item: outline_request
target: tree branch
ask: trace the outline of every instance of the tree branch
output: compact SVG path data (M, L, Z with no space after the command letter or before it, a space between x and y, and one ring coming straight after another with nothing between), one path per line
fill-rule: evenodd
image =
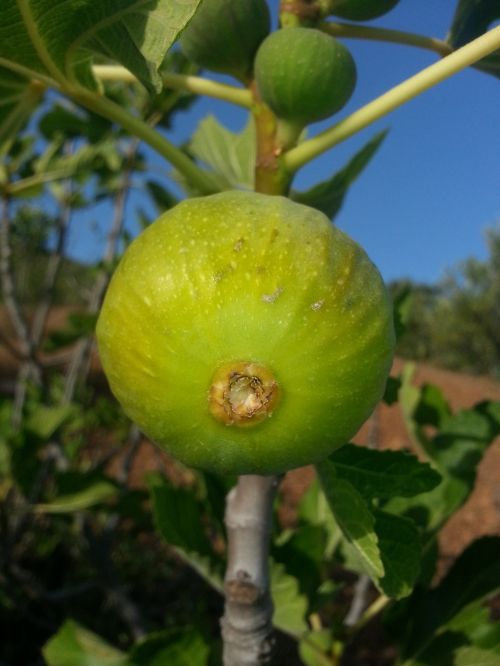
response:
M224 666L262 666L271 663L274 643L272 633L272 615L273 609L270 591L268 564L269 543L272 526L272 505L278 483L278 478L253 475L239 476L237 485L228 493L225 518L228 542L228 560L224 586L226 600L224 617L221 622L224 645L223 660Z
M453 52L453 48L445 41L413 33L362 25L358 25L342 23L325 22L318 25L319 29L335 37L361 39L379 41L409 46L417 47L432 51L443 57L448 55Z

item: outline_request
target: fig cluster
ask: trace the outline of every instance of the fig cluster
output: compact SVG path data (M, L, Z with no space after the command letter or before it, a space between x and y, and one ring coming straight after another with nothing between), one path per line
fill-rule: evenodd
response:
M222 474L272 474L321 460L353 436L381 398L391 364L394 344L392 309L383 281L364 250L319 212L281 197L234 191L185 201L164 214L129 245L112 279L96 326L100 357L113 392L128 414L150 438L183 463Z

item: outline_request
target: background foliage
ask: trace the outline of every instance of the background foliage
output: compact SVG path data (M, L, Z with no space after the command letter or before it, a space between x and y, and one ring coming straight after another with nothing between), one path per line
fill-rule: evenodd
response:
M197 68L170 46L196 8L197 2L108 2L104 8L90 2L74 3L74 14L44 0L25 3L35 12L26 19L15 0L8 0L0 17L0 147L2 326L0 332L4 355L16 375L1 388L0 408L0 624L5 637L0 646L1 666L94 666L215 665L220 663L219 627L225 559L224 498L234 482L189 470L151 451L134 425L128 422L107 391L93 356L93 326L111 273L130 239L123 226L126 215L135 215L142 227L152 222L146 209L130 210L130 192L139 187L148 199L147 209L162 211L177 203L170 183L179 183L190 196L206 188L252 187L255 129L251 122L239 135L228 131L213 116L203 120L181 152L196 162L204 177L192 181L179 168L167 179L150 168L137 135L112 117L117 108L161 132L195 100L192 92L162 86L163 77L197 73ZM358 447L347 443L320 466L318 477L303 495L292 524L280 522L281 498L276 501L271 554L272 589L281 663L314 666L361 663L413 666L492 666L500 660L498 624L493 623L494 597L500 585L499 538L488 536L473 543L443 576L439 566L438 540L441 529L473 492L479 461L500 431L500 404L489 401L455 412L437 386L415 387L410 366L389 381L384 402L399 405L408 429L408 443L417 455ZM493 228L488 235L488 261L467 260L438 285L393 284L399 354L473 372L499 373L500 232ZM292 192L292 197L335 217L349 189L385 139L377 134L337 172L306 192ZM93 212L104 201L108 206L103 257L95 266L81 265L67 258L67 242L79 211ZM471 3L460 0L448 43L455 47L484 31L496 12L495 3ZM98 85L90 65L110 58L127 66L144 85L111 81L102 83L106 105L97 107L92 95ZM498 53L479 66L498 77ZM47 28L44 14L54 10L59 38ZM59 327L47 326L57 307L66 306ZM43 59L32 43L33 25L44 48ZM87 30L91 35L81 52L76 47ZM142 475L145 449L151 473ZM44 93L35 81L46 83L52 91ZM487 15L473 11L481 4Z

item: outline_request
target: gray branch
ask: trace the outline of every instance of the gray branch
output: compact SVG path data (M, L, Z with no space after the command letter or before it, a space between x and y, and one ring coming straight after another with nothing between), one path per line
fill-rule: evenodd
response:
M261 666L271 664L274 644L272 621L273 606L271 597L268 565L270 536L272 527L272 506L278 483L278 477L248 475L239 477L238 484L228 493L225 518L228 542L228 560L224 586L226 600L224 617L221 622L224 646L223 655L223 666Z

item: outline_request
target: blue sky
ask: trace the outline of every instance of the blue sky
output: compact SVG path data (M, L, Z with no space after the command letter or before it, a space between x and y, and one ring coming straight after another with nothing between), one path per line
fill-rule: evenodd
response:
M444 275L445 269L470 256L485 257L484 230L500 222L500 81L476 70L467 70L427 92L311 163L300 172L294 184L299 189L304 189L325 178L338 169L378 130L388 128L389 133L379 152L352 188L336 221L338 225L364 246L386 280L409 277L417 281L434 282ZM358 71L358 86L348 105L334 120L338 120L436 60L437 56L416 48L351 40L344 40L355 58ZM451 23L456 0L402 0L392 12L370 24L416 32L430 36L444 37ZM202 100L189 112L176 120L170 137L176 144L186 139L207 112L216 115L221 122L235 131L245 124L245 113L222 102ZM68 251L79 258L91 261L99 255L103 229L99 223L100 234L90 233L84 224L74 230ZM130 210L129 230L136 230L132 212L142 197L136 192ZM311 126L310 135L314 134L334 121L325 121Z

